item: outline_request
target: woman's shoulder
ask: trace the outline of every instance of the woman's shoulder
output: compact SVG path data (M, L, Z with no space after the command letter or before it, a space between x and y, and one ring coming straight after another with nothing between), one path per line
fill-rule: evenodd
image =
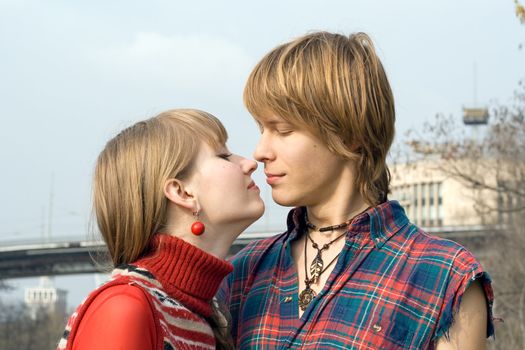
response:
M116 312L127 312L124 310L120 311L116 308L123 306L128 306L133 311L145 310L144 311L150 310L148 297L141 287L133 284L116 284L103 289L96 296L91 303L90 308L102 308L115 309Z
M128 348L127 343L133 349L146 349L153 348L156 342L155 319L154 313L147 295L140 287L128 284L117 284L103 289L93 297L80 321L74 341L75 349L86 349L90 348L105 349L113 348L111 344Z

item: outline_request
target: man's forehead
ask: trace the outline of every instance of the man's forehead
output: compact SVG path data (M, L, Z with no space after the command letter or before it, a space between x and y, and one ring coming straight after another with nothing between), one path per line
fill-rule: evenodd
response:
M271 125L272 124L280 124L284 123L289 124L291 123L287 121L280 116L274 113L264 113L264 114L258 117L257 119L258 123Z

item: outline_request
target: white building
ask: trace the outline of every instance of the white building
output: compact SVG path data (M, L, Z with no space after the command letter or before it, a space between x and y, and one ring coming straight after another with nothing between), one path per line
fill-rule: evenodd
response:
M516 200L522 201L522 198L510 198L504 191L500 192L483 189L488 186L496 188L503 186L502 178L514 178L513 175L502 175L502 170L506 166L494 166L494 162L478 160L451 162L425 160L413 163L396 165L391 168L392 178L390 199L398 200L404 207L411 221L421 227L431 227L486 226L504 224L512 220L512 212L507 211L509 207L517 205ZM457 167L463 174L468 174L470 181L464 181L459 177L450 175L455 170L449 167ZM472 180L478 180L486 186L475 187ZM514 163L510 168L515 169L518 165Z
M40 308L52 313L56 313L65 314L67 306L67 291L60 289L54 287L51 278L44 276L40 278L40 285L36 287L25 288L25 303L29 308L33 319Z

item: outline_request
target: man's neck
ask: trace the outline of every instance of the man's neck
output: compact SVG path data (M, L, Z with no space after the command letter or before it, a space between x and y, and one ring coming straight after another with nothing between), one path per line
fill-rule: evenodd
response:
M319 229L324 227L342 224L346 222L366 210L369 206L358 193L350 198L346 197L347 200L334 198L332 201L314 206L308 206L307 209L308 221ZM322 236L330 238L338 236L345 229L340 229L338 230L328 231L322 232Z

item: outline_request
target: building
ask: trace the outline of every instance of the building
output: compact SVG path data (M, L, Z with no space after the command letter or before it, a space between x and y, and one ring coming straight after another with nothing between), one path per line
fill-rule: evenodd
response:
M422 227L494 226L508 223L512 221L512 211L508 209L514 207L522 201L523 197L509 195L509 191L504 190L510 179L515 177L507 172L505 164L500 161L482 160L477 159L454 161L432 160L427 159L412 163L395 165L391 167L392 178L390 198L397 200L403 205L411 221ZM510 164L508 169L516 169L517 164ZM467 174L468 178L455 175L459 173ZM501 191L488 190L487 187L501 189Z
M61 289L55 288L52 282L52 278L46 276L40 277L40 285L36 287L25 288L25 303L29 308L32 318L36 318L36 315L39 310L44 310L51 313L66 314L67 302L67 291Z

